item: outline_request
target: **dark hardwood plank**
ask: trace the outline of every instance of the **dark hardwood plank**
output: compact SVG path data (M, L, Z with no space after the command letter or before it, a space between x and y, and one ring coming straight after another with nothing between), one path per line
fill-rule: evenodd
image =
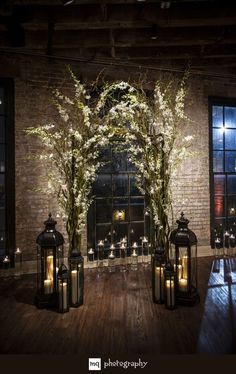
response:
M151 270L140 265L137 272L133 271L97 274L96 270L85 270L85 290L84 305L77 309L70 309L69 313L62 315L52 310L38 310L33 303L36 282L34 275L27 275L18 280L10 278L1 278L0 289L0 354L83 354L93 357L107 356L118 354L167 354L218 353L226 354L236 353L236 259L214 262L212 257L199 258L199 290L202 302L193 307L178 306L176 310L172 311L166 310L164 305L153 305L151 291Z

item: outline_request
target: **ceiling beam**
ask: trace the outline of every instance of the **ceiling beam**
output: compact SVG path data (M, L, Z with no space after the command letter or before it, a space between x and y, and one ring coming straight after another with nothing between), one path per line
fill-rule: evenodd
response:
M235 2L229 3L225 3L223 8L217 1L213 6L208 5L212 2L203 2L202 5L193 3L193 5L184 3L176 4L172 4L171 9L161 9L157 3L147 3L141 7L136 4L130 4L124 5L120 4L106 5L106 18L104 21L104 10L97 4L80 5L64 7L58 6L33 6L29 7L23 5L14 7L14 11L18 16L18 20L23 24L26 29L47 29L47 25L48 21L47 16L50 8L53 8L53 14L55 25L55 29L62 30L70 29L74 30L79 29L109 29L132 28L148 28L155 24L160 27L172 28L175 27L196 27L228 25L236 25L236 6Z

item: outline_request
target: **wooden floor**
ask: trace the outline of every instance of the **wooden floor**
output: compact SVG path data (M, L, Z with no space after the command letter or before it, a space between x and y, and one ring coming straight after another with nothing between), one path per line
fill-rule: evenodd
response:
M201 303L193 307L178 306L175 311L168 311L163 306L153 304L151 296L150 268L139 267L137 272L131 271L124 273L119 272L111 273L106 272L98 277L95 270L85 270L85 292L84 305L77 309L71 309L69 313L62 315L50 310L39 310L32 304L35 292L35 276L25 276L19 280L0 278L0 354L85 354L89 357L98 357L111 354L157 354L230 353L236 353L236 259L230 262L222 259L216 265L211 257L199 258L199 288Z

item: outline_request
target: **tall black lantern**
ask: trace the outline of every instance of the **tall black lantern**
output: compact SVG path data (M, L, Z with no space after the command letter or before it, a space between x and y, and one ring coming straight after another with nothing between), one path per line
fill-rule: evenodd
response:
M160 247L155 250L155 251L154 255L152 259L152 284L153 298L153 302L156 303L160 304L164 303L164 270L166 258L164 249Z
M48 307L52 307L56 306L57 294L57 274L58 270L63 258L63 247L64 239L61 233L57 231L55 227L57 222L52 218L51 214L49 214L49 218L44 222L45 227L44 231L39 234L36 240L37 246L37 293L35 299L36 306L40 308Z
M58 300L57 298L58 306L58 311L62 313L69 312L69 281L68 270L67 268L63 263L59 268L57 276L57 280Z
M84 260L81 254L76 250L72 250L72 251L71 255L69 259L70 285L70 305L73 307L78 307L83 304L83 300L84 278Z
M188 227L189 219L184 218L184 214L182 211L180 219L176 221L178 225L178 228L172 231L170 237L170 241L174 246L174 252L171 257L173 258L175 271L176 271L177 283L177 298L178 302L189 305L193 305L200 300L197 288L197 238L194 232L189 229Z
M173 266L170 262L168 262L165 267L164 273L165 287L165 305L167 309L171 309L169 310L175 309L176 305L176 273Z

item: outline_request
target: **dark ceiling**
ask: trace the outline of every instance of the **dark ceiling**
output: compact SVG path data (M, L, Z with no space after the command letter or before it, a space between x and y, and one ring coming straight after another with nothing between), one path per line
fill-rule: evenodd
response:
M161 68L184 69L189 63L195 71L208 72L212 71L236 73L236 1L168 1L148 0L112 0L108 1L96 0L75 0L71 4L64 6L62 0L0 0L0 51L11 53L21 53L47 55L84 61L91 63L113 63L153 68Z

